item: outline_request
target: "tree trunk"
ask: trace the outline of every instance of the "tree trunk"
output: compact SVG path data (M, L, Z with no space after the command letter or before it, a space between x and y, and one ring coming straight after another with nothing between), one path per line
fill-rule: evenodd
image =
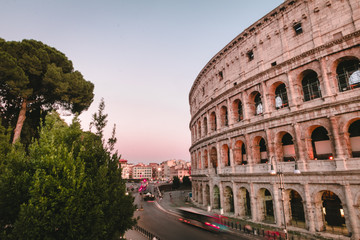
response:
M22 102L20 111L17 122L14 132L13 143L12 141L13 145L20 137L23 125L26 118L27 102L27 100L25 99L23 99L23 102Z

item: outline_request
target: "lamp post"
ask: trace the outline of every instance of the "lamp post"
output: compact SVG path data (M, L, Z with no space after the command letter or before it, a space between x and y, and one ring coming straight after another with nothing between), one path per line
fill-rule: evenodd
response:
M279 178L279 184L280 184L279 188L281 191L282 212L283 214L284 227L285 239L288 240L287 225L285 210L285 206L284 201L285 201L284 197L284 193L285 187L284 189L284 184L283 177L284 179L284 174L282 170L282 166L278 163L276 158L275 156L271 156L270 161L270 168L271 166L270 173L272 175L277 175ZM299 169L298 168L296 157L294 155L295 165L294 170L294 174L299 174L301 173ZM275 161L277 171L274 170L273 161L274 159Z

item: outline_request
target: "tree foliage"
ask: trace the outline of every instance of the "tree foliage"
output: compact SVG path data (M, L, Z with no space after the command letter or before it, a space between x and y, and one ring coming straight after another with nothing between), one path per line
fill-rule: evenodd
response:
M178 176L174 176L173 178L172 187L174 189L178 189L180 186L180 180Z
M30 144L27 154L19 143L15 143L0 161L0 225L1 229L0 239L117 239L128 229L132 227L135 222L132 217L135 209L132 196L125 195L126 190L125 183L121 176L121 171L118 167L118 161L114 161L113 154L104 147L102 139L97 135L90 132L82 132L79 121L75 118L70 126L63 122L55 111L46 117L45 125L41 129L39 139Z
M88 108L93 100L93 93L94 85L90 82L85 80L80 72L74 70L72 63L63 53L39 41L33 40L24 40L20 42L12 41L6 41L0 38L0 113L6 127L10 126L16 129L14 131L13 143L19 138L21 133L27 137L23 139L29 141L35 135L30 129L37 129L41 118L48 112L54 109L61 107L75 113L79 113ZM28 131L22 132L23 125L27 127Z
M191 187L191 181L189 176L184 176L182 180L183 181L183 185L186 187Z

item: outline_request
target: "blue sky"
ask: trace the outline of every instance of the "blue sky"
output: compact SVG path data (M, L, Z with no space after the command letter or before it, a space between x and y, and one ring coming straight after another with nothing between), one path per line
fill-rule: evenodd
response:
M190 160L189 148L191 143L189 125L190 117L188 95L193 82L201 70L210 59L228 43L246 28L283 2L279 0L257 0L251 1L237 0L104 0L2 0L0 11L0 37L9 40L35 39L54 47L65 54L73 62L75 69L80 71L86 79L95 84L95 99L89 110L81 114L82 128L87 131L92 113L96 112L100 99L104 98L106 106L105 110L109 115L106 136L110 135L113 124L117 124L117 148L122 157L134 163L160 162L171 159Z

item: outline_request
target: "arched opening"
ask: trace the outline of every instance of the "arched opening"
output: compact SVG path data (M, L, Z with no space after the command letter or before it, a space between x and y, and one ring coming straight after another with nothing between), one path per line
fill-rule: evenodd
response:
M360 63L358 59L352 59L350 60L346 60L341 62L338 66L336 70L339 88L340 93L341 92L349 90L360 87L360 72L359 65Z
M309 71L304 77L302 81L302 86L304 97L304 101L309 101L314 99L319 98L323 95L321 95L320 83L318 79L317 73L313 71Z
M243 120L243 109L242 102L238 99L237 99L233 102L233 106L232 109L234 114L234 118L235 122L239 122L239 121Z
M207 120L206 116L203 121L204 133L205 137L208 133Z
M198 155L198 169L202 169L202 165L201 156L201 152L199 152Z
M261 94L259 93L258 92L255 96L254 100L255 108L255 115L261 115L263 112L263 107L261 98Z
M306 228L305 219L305 215L304 210L303 201L300 195L297 191L291 190L289 195L290 199L290 211L291 209L290 216L290 224L293 226L304 228Z
M243 187L239 189L238 194L239 217L251 217L251 204L250 195L247 189Z
M351 147L352 157L360 157L360 120L357 120L350 125L348 131L350 139L350 143Z
M210 119L211 131L216 131L217 129L216 116L215 112L212 112L210 116Z
M203 155L204 162L204 166L207 170L208 166L208 151L206 150L205 149Z
M222 162L224 166L230 166L230 149L227 144L224 144L222 147L222 155L221 153L222 158Z
M198 138L201 138L201 123L199 120L198 125Z
M331 146L331 142L328 136L328 131L323 127L318 127L312 132L311 137L312 145L313 149L313 153L315 160L320 160L333 159L332 149Z
M213 191L213 207L211 208L216 209L220 209L221 206L220 201L220 192L218 186L215 185Z
M345 217L344 210L342 206L342 204L338 196L334 193L330 191L324 191L321 196L322 204L321 208L322 207L321 211L323 215L323 219L324 229L325 231L330 232L337 234L341 234L348 235L348 230L345 223Z
M228 112L227 107L223 106L222 106L220 111L221 121L221 126L225 127L229 125L228 120Z
M286 133L282 138L281 143L282 141L283 157L283 161L294 161L295 153L295 149L293 141L293 137L288 133Z
M201 204L203 203L203 188L201 184L199 184L198 193L198 203Z
M276 109L280 109L288 106L288 99L287 94L286 87L284 83L282 83L276 88L275 93L275 105Z
M267 149L266 144L264 138L260 138L262 139L259 142L260 158L260 163L266 163L268 162Z
M224 212L230 213L234 213L234 201L233 192L231 188L227 186L224 190L224 208Z
M209 206L210 204L210 189L209 185L206 185L204 195L205 193L204 204L205 206Z
M245 145L242 141L238 140L240 141L236 141L235 145L234 154L234 160L236 165L245 165L247 164L246 155Z
M215 173L217 173L217 165L218 167L217 158L217 151L215 147L213 147L210 152L210 155L211 167L215 169Z
M271 193L266 189L261 189L259 190L258 207L260 215L260 221L266 222L269 223L273 223L275 222L273 206L273 199Z

